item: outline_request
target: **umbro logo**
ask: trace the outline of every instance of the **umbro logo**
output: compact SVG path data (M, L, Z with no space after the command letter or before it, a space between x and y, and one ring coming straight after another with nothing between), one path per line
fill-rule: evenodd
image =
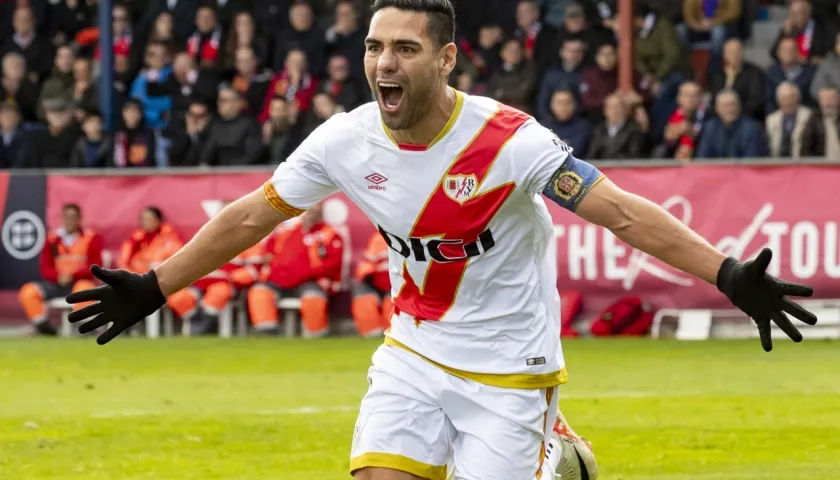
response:
M383 191L387 188L381 184L385 183L388 179L388 178L378 173L372 173L364 178L370 182L368 186L368 190L378 190Z

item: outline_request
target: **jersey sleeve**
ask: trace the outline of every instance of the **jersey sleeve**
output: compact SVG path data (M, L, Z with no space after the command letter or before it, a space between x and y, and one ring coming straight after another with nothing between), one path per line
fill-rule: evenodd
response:
M573 149L560 139L550 130L531 120L522 127L513 139L512 160L519 183L530 195L542 194L564 208L574 212L582 199L604 176L596 167L573 156Z
M342 123L346 114L341 113L335 115L313 131L289 157L275 169L272 178L265 183L263 189L267 200L277 211L292 217L296 217L331 194L337 192L338 188L327 172L327 158L330 145L336 134L338 124Z

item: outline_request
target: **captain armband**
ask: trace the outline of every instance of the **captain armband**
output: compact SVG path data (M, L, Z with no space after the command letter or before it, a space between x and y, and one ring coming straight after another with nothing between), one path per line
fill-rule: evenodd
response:
M575 211L586 194L600 181L606 177L593 165L569 155L563 164L552 176L542 193L561 207L573 212Z

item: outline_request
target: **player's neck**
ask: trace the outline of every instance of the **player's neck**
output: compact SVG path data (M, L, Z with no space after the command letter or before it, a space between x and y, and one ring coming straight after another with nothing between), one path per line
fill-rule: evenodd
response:
M421 145L425 146L431 144L441 133L445 129L451 118L455 110L457 102L457 95L454 89L444 85L438 101L436 101L426 116L411 128L402 130L390 131L393 138L398 144L417 145Z

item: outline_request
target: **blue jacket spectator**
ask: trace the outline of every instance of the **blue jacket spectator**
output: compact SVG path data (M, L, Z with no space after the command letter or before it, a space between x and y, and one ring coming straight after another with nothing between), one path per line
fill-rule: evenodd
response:
M762 126L755 120L741 113L740 101L736 93L732 91L725 91L719 93L716 99L716 107L717 117L712 119L705 125L695 154L695 158L743 158L767 156L767 147Z
M559 90L567 90L575 93L576 98L579 94L585 49L584 43L579 39L571 39L564 42L560 50L560 65L547 70L541 82L537 100L537 120L542 121L548 121L552 119L551 108L551 100L554 93Z
M129 93L129 97L137 100L142 106L146 126L152 129L162 129L168 125L169 119L173 104L166 82L173 72L172 67L169 63L169 55L166 45L159 43L150 43L147 48L146 55L146 68L139 74L132 84Z
M562 140L574 149L579 155L584 155L588 150L592 135L592 129L588 121L580 116L577 112L575 94L567 90L561 90L554 93L551 99L551 105L552 119L542 122L543 126L551 130Z
M767 84L765 90L765 113L770 114L778 108L776 100L776 90L781 83L788 81L794 84L799 88L802 104L809 106L814 104L810 94L810 87L815 75L814 67L809 64L802 63L799 58L799 52L796 40L792 38L785 38L779 41L777 52L778 61L767 71Z

